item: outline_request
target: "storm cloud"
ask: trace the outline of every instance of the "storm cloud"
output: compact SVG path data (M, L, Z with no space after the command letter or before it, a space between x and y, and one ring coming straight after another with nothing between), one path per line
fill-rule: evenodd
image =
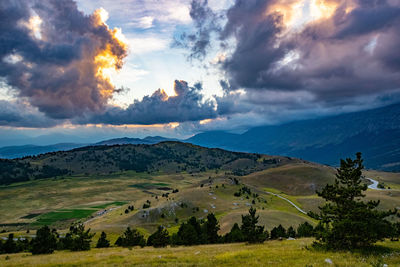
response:
M206 119L215 118L217 115L213 101L203 101L203 97L201 93L202 88L200 83L196 84L191 88L186 81L180 81L176 80L174 84L175 96L169 96L161 89L157 90L150 96L146 96L141 100L136 100L125 109L120 107L110 107L104 114L96 114L83 120L78 120L79 123L97 123L118 125L129 124L141 124L145 125L152 124L158 124L174 122L196 121Z
M190 5L190 16L194 23L195 32L188 34L185 32L176 37L173 44L174 46L186 48L190 50L189 59L200 59L204 58L211 46L212 33L217 32L221 30L220 24L221 16L214 12L208 5L208 0L199 0L197 1L192 1Z
M1 0L0 5L0 76L4 78L7 84L12 87L18 97L27 99L31 105L37 108L50 118L63 119L71 118L82 115L86 112L102 112L115 90L108 74L110 70L120 69L127 54L127 47L119 38L120 32L116 29L112 30L105 24L106 16L105 10L99 9L90 15L86 15L79 11L75 2L71 0Z
M400 89L400 54L397 50L400 46L400 2L388 0L353 0L349 1L339 0L304 1L298 0L237 0L225 13L226 22L222 25L220 30L216 27L210 30L217 34L221 44L233 39L235 43L232 50L220 64L220 69L225 75L225 90L232 91L242 89L250 95L247 100L253 95L274 96L279 92L302 96L306 95L309 104L318 105L342 105L361 97L394 91ZM219 99L220 104L228 107L227 100ZM253 103L263 105L256 96ZM194 49L196 42L192 40L189 46ZM206 20L209 16L204 16L197 21ZM295 16L303 12L300 19ZM294 105L299 104L294 100Z
M39 128L46 128L56 126L60 122L56 120L50 119L40 112L35 108L31 107L29 104L19 100L13 101L0 100L0 126L22 127Z

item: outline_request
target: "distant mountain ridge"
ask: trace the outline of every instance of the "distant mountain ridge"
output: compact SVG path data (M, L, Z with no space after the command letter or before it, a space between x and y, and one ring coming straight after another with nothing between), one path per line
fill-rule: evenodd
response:
M256 127L242 134L235 134L222 131L213 131L201 133L182 141L198 145L213 148L221 148L226 150L295 157L328 165L337 166L340 158L352 157L358 151L363 153L366 167L376 169L391 171L400 171L400 103L379 108L316 119L297 121L280 125ZM67 150L87 146L135 144L155 144L166 141L178 141L180 140L156 136L149 136L142 139L125 137L112 139L90 144L82 144L68 143L45 146L28 145L24 146L13 146L0 148L0 158L16 158L35 155L63 150Z
M310 120L297 121L280 125L256 127L242 134L234 134L223 132L207 132L196 135L185 141L207 147L217 147L237 151L291 156L330 165L339 165L338 159L352 156L359 151L363 152L366 166L371 168L394 171L400 171L400 103L385 107Z
M175 141L178 139L171 139L159 136L148 136L142 139L138 138L129 138L127 137L110 139L95 143L91 144L85 143L62 143L51 145L40 146L36 145L32 145L10 146L0 148L0 158L12 159L15 158L20 158L28 156L35 156L41 154L52 152L61 151L66 151L81 147L90 146L112 145L135 144L155 144L160 142L169 141Z

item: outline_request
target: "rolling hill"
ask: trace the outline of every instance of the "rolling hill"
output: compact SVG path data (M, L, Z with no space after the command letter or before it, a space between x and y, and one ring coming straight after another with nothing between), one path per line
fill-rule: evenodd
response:
M256 207L260 216L260 222L269 229L280 224L286 227L295 226L305 221L313 224L314 220L298 210L288 200L305 211L316 210L321 201L314 192L334 180L335 170L330 167L293 158L227 151L220 149L212 149L181 142L162 142L154 145L110 145L82 147L68 151L53 152L21 159L0 161L1 172L0 199L0 228L8 230L21 230L34 229L46 224L59 229L65 229L73 222L82 221L96 232L105 231L113 237L117 236L128 226L134 227L147 234L152 232L160 224L165 225L171 233L177 231L179 223L193 216L203 218L212 211L221 223L221 233L226 233L248 210L250 206ZM376 172L365 172L370 177L383 182L392 189L387 191L369 190L366 195L371 199L380 199L384 208L395 208L400 206L400 176L395 173ZM127 210L128 206L135 206L133 211Z

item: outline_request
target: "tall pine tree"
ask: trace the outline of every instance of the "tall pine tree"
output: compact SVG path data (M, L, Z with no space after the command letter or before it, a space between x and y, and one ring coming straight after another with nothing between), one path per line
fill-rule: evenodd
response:
M314 218L320 220L321 226L316 236L320 244L324 245L329 249L350 249L370 246L377 241L387 237L387 230L390 224L385 218L396 213L396 211L379 211L375 208L379 205L379 201L373 201L363 202L362 199L366 196L362 193L367 190L367 186L362 180L363 161L361 157L361 153L357 153L354 160L350 159L342 160L336 175L335 183L331 185L327 185L317 194L327 201L320 209L320 214L310 213Z

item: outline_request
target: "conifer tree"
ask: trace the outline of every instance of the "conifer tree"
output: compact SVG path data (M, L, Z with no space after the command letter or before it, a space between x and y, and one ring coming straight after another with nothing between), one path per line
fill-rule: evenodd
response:
M388 236L387 230L390 224L385 218L396 213L396 211L377 211L379 201L373 201L363 202L362 199L366 196L362 193L367 190L367 186L362 180L363 161L361 157L361 153L357 153L354 160L349 158L341 161L340 167L337 171L336 178L334 184L327 185L317 194L326 200L326 204L320 207L320 214L310 213L310 215L319 220L321 226L317 233L317 240L319 240L319 244L325 245L328 249L350 249L369 246L376 242Z
M65 238L65 244L66 248L71 250L72 251L79 251L90 250L90 246L91 240L94 235L94 234L90 233L90 229L86 230L83 224L80 224L76 225L71 225L70 229Z
M242 242L244 241L244 237L242 232L238 224L236 222L231 229L229 233L227 233L224 237L224 242L227 243Z
M54 252L54 251L57 247L57 239L56 232L49 230L51 229L47 226L43 226L43 227L37 230L36 237L32 239L31 244L31 250L32 254L50 254Z
M108 240L107 239L106 233L103 231L101 234L101 235L97 243L96 248L105 248L110 246L110 241Z
M220 227L217 219L213 213L211 213L207 215L207 220L204 225L204 230L206 237L206 243L210 244L214 244L218 242L219 241L219 237L218 232L220 229Z
M303 222L305 223L300 224L297 229L297 236L300 237L309 237L313 236L313 232L314 230L313 226L309 223L307 222Z
M168 231L165 227L161 226L158 226L157 231L150 236L149 237L147 241L147 245L149 246L158 247L163 247L167 246L170 242L170 237Z
M286 230L281 224L277 227L274 227L271 231L271 239L284 238L288 237L287 236Z
M244 241L246 241L250 243L261 243L265 241L268 237L268 233L264 230L264 226L261 226L257 225L259 217L258 214L256 217L256 209L252 207L249 210L249 214L245 215L242 215L242 223L241 230L244 237Z
M127 227L127 228L123 235L119 237L115 243L117 246L130 247L137 246L141 246L141 247L145 246L146 242L144 237L139 231L135 229L131 230L130 227Z

